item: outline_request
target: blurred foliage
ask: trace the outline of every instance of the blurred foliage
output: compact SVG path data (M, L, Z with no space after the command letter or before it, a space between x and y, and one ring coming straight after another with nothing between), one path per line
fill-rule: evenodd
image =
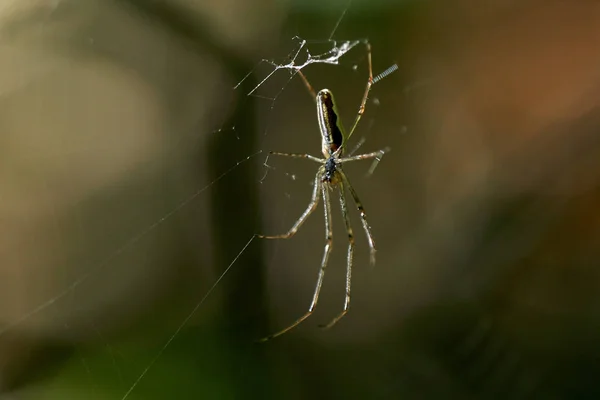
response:
M175 290L124 332L89 343L44 343L33 358L40 371L18 380L19 395L24 399L120 399L136 384L127 399L332 398L493 398L598 398L600 387L597 382L598 327L597 272L599 247L597 221L598 180L581 194L575 189L558 194L545 190L563 182L575 182L598 158L597 128L600 124L597 109L565 123L558 132L579 132L580 144L563 162L551 163L539 177L539 187L525 194L471 193L487 204L485 216L470 225L471 248L448 262L451 272L436 294L367 342L330 345L291 334L275 342L259 345L252 341L269 331L263 254L256 242L243 256L220 298L216 295L204 305L196 321L175 331L203 294L192 300ZM336 34L340 37L367 37L377 45L377 66L397 62L405 72L417 67L410 63L416 53L441 49L450 52L443 37L435 37L423 48L421 30L430 9L416 2L366 1L354 0ZM229 264L260 221L256 170L245 168L230 173L237 186L215 184L211 193L211 213L217 275ZM253 103L245 102L231 117L232 125L248 127L234 147L227 137L215 136L209 146L208 168L212 179L257 148L257 134L249 134L257 122ZM341 0L335 3L294 1L283 35L288 40L288 31L326 38L348 2ZM173 29L186 41L211 41L179 19L159 14L164 4L157 8L147 7L144 12ZM223 51L219 56L238 81L254 66ZM528 153L513 160L515 165L534 166L522 160L536 155ZM245 84L249 89L257 82L250 79ZM179 263L192 263L183 256Z

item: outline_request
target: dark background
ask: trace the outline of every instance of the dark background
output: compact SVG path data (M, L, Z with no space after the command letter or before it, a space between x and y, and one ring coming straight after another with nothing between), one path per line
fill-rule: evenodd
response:
M61 1L1 8L0 90L0 398L44 399L340 398L596 398L599 347L600 175L600 92L600 3L593 1L357 1L324 6L307 2L229 1L212 4L188 1ZM286 231L308 204L316 163L272 157L264 163L268 150L319 154L320 144L313 104L299 80L281 69L252 96L245 95L273 69L263 58L284 62L296 45L293 36L324 42L342 15L334 40L369 38L375 75L396 62L400 70L375 85L354 142L364 138L361 153L391 147L371 178L363 177L370 163L348 165L347 172L366 208L378 248L376 268L368 267L368 251L356 212L351 212L357 239L351 312L330 331L316 328L338 313L343 303L346 236L333 195L334 249L317 312L298 328L264 345L254 341L285 326L307 310L324 246L321 208L290 241L250 240L258 232L274 234ZM365 49L359 45L334 65L312 64L303 70L315 88L332 89L347 128L355 115L367 77ZM213 283L230 264L232 268L204 300ZM328 44L309 43L309 49L327 49ZM255 67L254 74L235 87Z

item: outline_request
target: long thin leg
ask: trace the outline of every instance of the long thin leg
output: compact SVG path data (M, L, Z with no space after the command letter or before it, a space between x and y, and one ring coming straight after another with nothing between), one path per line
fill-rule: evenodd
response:
M287 153L270 151L269 153L270 155L285 156L295 158L303 158L311 160L321 164L325 163L326 160L307 154L291 153Z
M324 205L325 225L326 241L321 265L317 282L310 307L306 313L289 326L275 333L260 340L262 342L270 340L287 332L297 326L312 314L317 304L324 277L325 271L332 248L332 235L331 212L331 206L328 187L321 185L322 196Z
M313 191L310 203L306 209L300 217L288 232L284 234L276 235L270 235L270 236L258 234L257 237L261 238L270 239L287 239L293 236L310 215L316 208L318 204L319 196L319 191L323 186L321 182L321 170L320 168L315 177Z
M360 104L357 116L352 127L348 136L345 140L347 141L351 136L355 130L365 110L369 92L374 82L373 77L372 68L371 47L370 43L366 42L368 61L369 76L366 87L361 104Z
M362 154L354 156L339 158L337 161L338 164L354 161L361 160L370 159L375 158L380 160L383 156L385 153L387 149L383 150L381 150L369 153Z
M368 243L370 250L370 261L371 265L375 265L375 256L376 250L371 228L368 223L367 217L363 206L356 192L350 183L347 177L343 171L337 170L342 178L342 180L348 188L360 214L362 224L367 237Z
M303 81L303 82L308 90L312 98L312 100L316 102L316 93L314 89L300 69L297 70L299 71L297 71Z
M364 143L365 143L366 139L364 136L357 142L357 143L354 147L349 153L348 151L347 157L349 157L353 156Z
M338 163L342 163L360 160L370 159L375 158L375 159L368 171L367 176L372 174L385 153L390 150L388 148L374 152L338 159Z
M348 245L347 260L346 283L346 291L343 311L339 314L330 322L322 327L326 329L330 328L336 324L348 311L350 303L351 279L352 266L353 262L354 243L355 241L350 219L348 214L346 201L344 184L341 181L339 184L340 205L348 237L349 244Z

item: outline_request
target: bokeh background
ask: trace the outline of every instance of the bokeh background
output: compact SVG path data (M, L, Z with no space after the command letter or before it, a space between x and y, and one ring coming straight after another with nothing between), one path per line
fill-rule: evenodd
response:
M600 396L600 296L600 167L600 3L587 0L453 1L280 1L4 0L0 14L0 399L382 398L506 398L582 399ZM378 248L376 268L368 267L368 251L357 215L352 214L357 240L351 311L335 328L325 331L316 327L338 313L343 303L346 242L341 216L334 203L334 248L317 312L302 325L272 342L257 344L255 340L282 327L304 313L310 302L324 245L322 211L318 210L291 241L259 241L253 234L286 232L307 205L315 163L265 156L269 150L318 154L320 145L313 103L299 80L282 69L253 96L246 96L273 68L260 59L276 59L283 63L296 44L293 36L324 42L332 35L339 40L369 38L375 74L396 63L400 70L375 85L354 142L364 139L360 152L391 147L371 177L364 177L369 164L355 163L346 169L367 210ZM334 65L313 64L303 70L314 87L333 89L347 127L353 119L366 83L366 53L359 46ZM204 299L218 277L231 264L231 269Z

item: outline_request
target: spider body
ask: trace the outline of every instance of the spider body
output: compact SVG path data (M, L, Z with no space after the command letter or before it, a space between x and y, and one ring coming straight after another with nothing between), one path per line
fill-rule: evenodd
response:
M291 325L261 340L266 341L283 334L298 325L311 315L317 304L333 241L333 233L331 219L331 209L330 192L337 187L339 191L340 205L348 239L346 278L346 294L343 310L331 322L324 326L328 328L336 324L348 311L350 302L351 275L354 250L354 236L348 212L345 191L349 191L359 213L370 250L370 260L373 265L375 261L375 246L371 228L367 220L366 214L358 195L350 183L342 168L343 163L359 160L376 159L370 171L371 173L384 154L384 150L354 156L342 157L345 144L353 133L364 111L370 89L374 82L372 73L370 44L366 43L368 57L369 77L364 95L350 133L346 137L332 92L327 89L323 89L316 93L302 72L298 70L299 74L317 106L317 118L322 141L322 151L324 158L320 158L307 154L299 154L272 152L269 154L308 159L321 164L315 175L311 200L307 208L286 234L272 236L258 235L258 237L270 239L287 239L292 237L317 207L321 196L324 206L325 232L325 246L314 294L308 311ZM390 73L388 69L382 76Z
M317 94L315 99L317 107L317 111L318 121L322 139L322 152L326 160L323 166L322 181L323 183L327 182L331 187L336 185L339 179L336 172L338 168L336 161L342 155L344 138L343 129L332 92L328 89L322 89Z

